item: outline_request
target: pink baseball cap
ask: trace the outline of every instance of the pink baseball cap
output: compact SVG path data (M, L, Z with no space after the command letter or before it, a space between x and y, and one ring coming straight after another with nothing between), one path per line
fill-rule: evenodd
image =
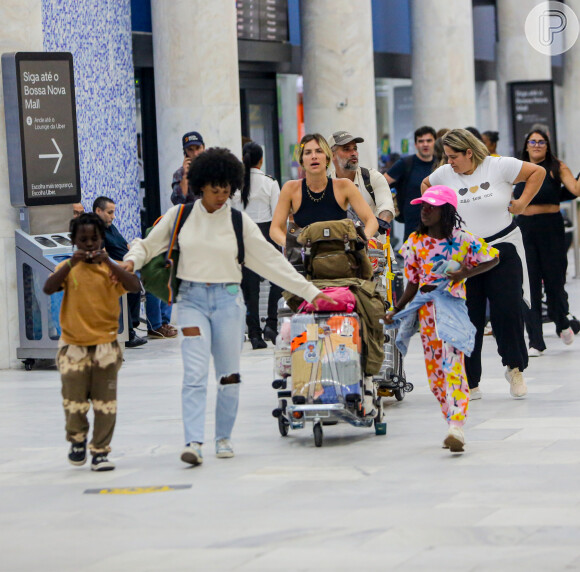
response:
M424 202L434 206L441 206L447 203L452 205L456 210L458 203L456 193L449 187L442 185L429 187L427 190L420 198L413 199L409 204L419 204Z

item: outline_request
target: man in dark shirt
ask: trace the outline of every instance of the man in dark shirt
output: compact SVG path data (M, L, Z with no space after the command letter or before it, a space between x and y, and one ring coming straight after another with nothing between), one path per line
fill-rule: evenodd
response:
M204 138L196 131L186 133L182 138L182 143L184 156L183 165L173 174L171 200L174 205L195 202L195 197L189 186L187 176L191 162L205 150Z
M106 227L105 238L105 248L111 259L115 261L122 261L124 255L129 251L127 242L113 223L115 216L115 204L111 199L102 196L95 199L93 206L93 212L102 219ZM127 293L127 299L129 314L129 340L125 344L126 347L131 348L137 347L147 343L147 339L137 336L134 329L140 324L140 313L141 293Z
M417 129L414 134L416 154L399 160L389 169L385 176L390 186L396 189L397 202L400 214L397 219L405 224L404 239L406 241L410 233L415 231L419 225L420 219L421 205L410 205L410 201L421 196L421 184L424 178L430 175L434 166L434 148L436 133L432 127L424 126Z

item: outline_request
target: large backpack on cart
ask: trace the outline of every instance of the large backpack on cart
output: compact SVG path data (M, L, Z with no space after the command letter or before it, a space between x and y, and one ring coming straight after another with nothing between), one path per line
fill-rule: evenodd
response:
M369 281L373 275L373 269L366 252L366 239L360 227L356 227L351 219L342 219L344 220L316 222L304 228L298 237L298 241L302 246L305 272L308 279L360 278Z

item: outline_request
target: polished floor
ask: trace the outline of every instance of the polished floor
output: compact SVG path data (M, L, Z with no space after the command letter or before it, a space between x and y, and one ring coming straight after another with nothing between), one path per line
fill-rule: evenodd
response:
M342 425L325 428L324 447L315 449L310 427L282 438L270 413L276 402L271 385L272 351L244 349L242 370L244 386L234 440L236 455L234 459L215 459L211 442L204 446L205 462L200 468L187 468L178 458L183 439L180 418L180 361L178 340L153 340L141 349L128 350L120 376L119 413L111 456L118 468L105 474L67 464L58 376L54 368L0 372L0 570L4 572L204 571L274 572L379 570L414 571L580 571L580 336L568 348L556 337L552 323L545 326L548 352L532 360L526 375L530 391L527 400L511 400L492 336L485 338L483 400L471 403L466 431L467 452L456 456L441 448L446 426L428 389L418 339L413 342L405 370L417 388L401 402L391 401L387 408L388 435L376 437L373 430ZM580 280L569 284L573 312L580 316ZM208 402L207 434L213 436L214 381ZM93 494L106 488L113 494Z

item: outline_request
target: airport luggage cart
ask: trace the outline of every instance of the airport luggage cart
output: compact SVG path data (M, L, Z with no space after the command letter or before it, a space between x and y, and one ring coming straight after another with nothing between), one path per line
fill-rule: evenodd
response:
M372 377L363 375L359 316L355 313L331 313L295 314L282 302L279 312L279 332L275 356L275 379L272 384L278 393L278 407L271 412L277 420L280 434L285 437L291 430L301 429L312 422L315 447L323 445L323 426L345 423L358 427L374 427L376 435L386 435L387 426L384 417L382 398L378 392L378 387Z
M374 379L378 386L380 395L384 397L394 396L398 401L402 401L407 393L413 391L414 387L412 383L407 381L404 367L403 358L395 343L397 330L385 328L384 359L380 372ZM373 264L374 277L379 289L385 300L388 308L392 309L397 298L401 295L403 287L403 271L399 268L395 268L391 254L390 241L390 236L388 232L383 238L384 242L373 239L369 244L368 254Z

